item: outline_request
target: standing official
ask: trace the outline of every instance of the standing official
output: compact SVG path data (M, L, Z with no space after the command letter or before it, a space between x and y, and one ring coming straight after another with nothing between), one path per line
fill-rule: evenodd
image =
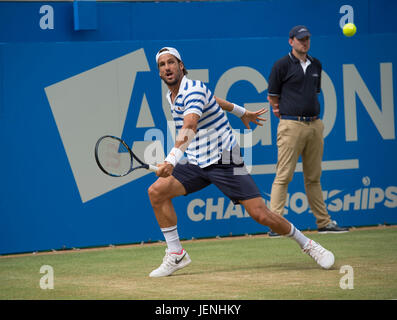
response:
M324 126L322 121L319 117L320 113L320 104L318 98L321 88L321 78L322 66L319 60L308 55L311 34L305 26L299 25L292 28L289 34L289 43L292 48L290 53L275 62L269 78L268 99L272 107L274 115L280 119L277 132L278 161L275 179L272 186L271 197L271 210L282 216L286 200L288 185L292 180L297 162L301 155L302 160L305 190L312 211L316 219L319 233L334 233L347 232L349 228L341 228L332 220L327 211L323 198L320 179L322 171L321 166L324 142L323 135ZM269 235L278 235L272 230Z

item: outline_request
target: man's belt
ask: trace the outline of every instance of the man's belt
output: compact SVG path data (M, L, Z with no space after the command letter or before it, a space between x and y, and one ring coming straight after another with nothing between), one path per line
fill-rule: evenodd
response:
M295 116L285 115L281 115L280 117L281 119L292 120L306 122L310 122L320 118L317 116L308 117L306 116Z

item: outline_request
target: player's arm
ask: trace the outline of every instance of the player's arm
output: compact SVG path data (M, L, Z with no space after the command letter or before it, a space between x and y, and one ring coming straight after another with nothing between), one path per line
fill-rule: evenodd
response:
M258 125L262 126L262 123L259 121L266 121L266 119L261 117L260 116L268 111L267 109L263 108L257 111L253 112L235 104L220 98L216 97L214 97L220 107L224 110L228 112L232 113L240 118L247 129L250 129L250 122L252 122Z
M174 146L164 161L164 163L159 165L157 170L156 175L160 177L167 177L171 175L174 168L181 158L182 158L185 151L195 136L197 131L197 125L200 118L198 114L194 113L190 113L184 117L183 125L178 134Z
M179 149L183 152L186 150L190 143L193 139L197 132L197 127L200 117L198 114L194 113L190 113L184 117L184 120L183 125L178 134L176 138L175 147Z
M232 113L232 112L235 107L235 106L239 107L238 106L228 101L225 100L214 96L215 99L219 106L224 110L228 112ZM242 115L245 113L246 109L242 107L239 108L243 108L241 110Z

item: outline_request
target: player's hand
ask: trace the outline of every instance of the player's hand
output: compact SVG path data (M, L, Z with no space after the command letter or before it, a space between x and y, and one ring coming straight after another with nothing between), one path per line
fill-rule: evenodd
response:
M158 177L162 177L164 178L168 177L172 174L174 167L171 163L167 162L165 162L163 163L158 165L158 171L157 169L156 174Z
M264 126L263 125L260 121L266 121L266 119L260 116L268 111L269 110L265 108L261 108L260 110L254 112L252 111L247 110L241 118L241 119L243 123L247 129L250 129L250 122L252 122L260 126Z

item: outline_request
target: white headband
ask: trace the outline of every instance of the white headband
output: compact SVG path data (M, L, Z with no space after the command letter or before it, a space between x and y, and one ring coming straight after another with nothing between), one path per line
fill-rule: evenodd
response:
M160 49L158 53L156 55L156 63L158 63L158 58L164 54L170 54L174 56L180 60L181 61L182 61L181 57L179 53L175 48L169 47L165 47L161 49ZM160 52L160 51L164 49L168 49L167 50Z

